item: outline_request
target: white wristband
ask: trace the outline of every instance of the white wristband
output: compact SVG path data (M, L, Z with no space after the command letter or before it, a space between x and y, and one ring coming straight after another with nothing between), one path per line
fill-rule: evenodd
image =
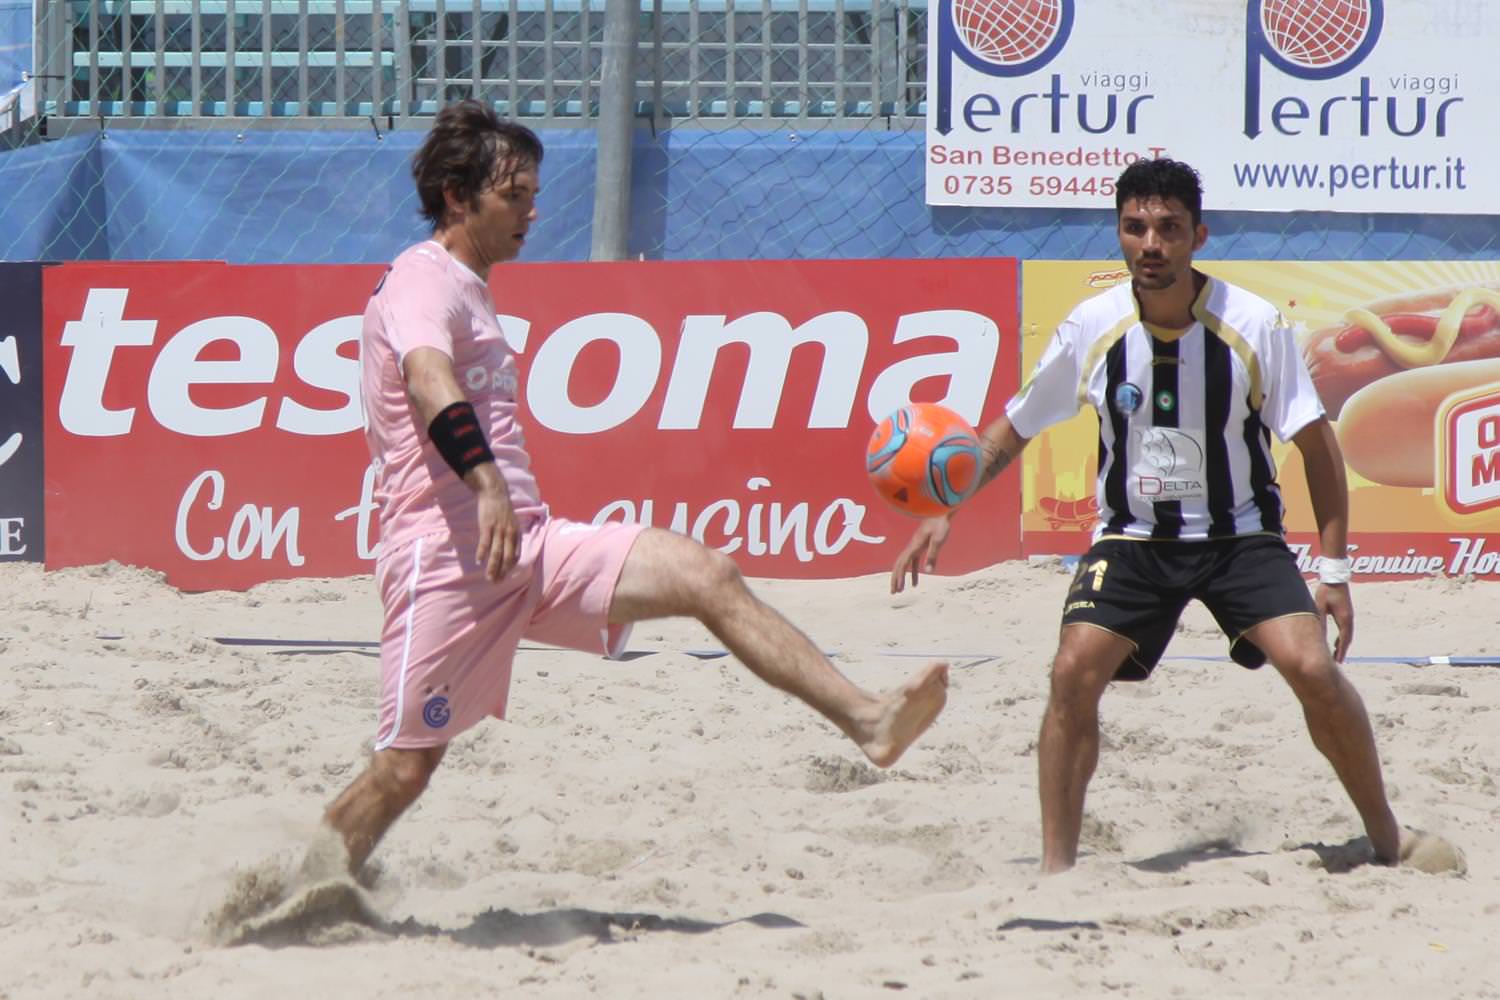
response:
M1347 585L1352 577L1352 562L1348 557L1335 559L1324 556L1319 558L1318 567L1318 574L1319 582L1324 585Z

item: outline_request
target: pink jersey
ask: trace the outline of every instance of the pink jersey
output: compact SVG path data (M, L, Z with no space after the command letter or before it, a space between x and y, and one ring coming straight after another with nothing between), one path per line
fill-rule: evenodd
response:
M517 418L518 368L512 351L503 338L486 283L433 240L408 248L396 258L369 301L363 320L360 365L367 440L377 467L375 498L380 507L382 551L386 553L422 535L447 532L462 539L477 534L476 498L437 452L407 396L401 365L409 350L430 346L451 358L458 383L474 407L508 488L512 506L523 523L545 514Z

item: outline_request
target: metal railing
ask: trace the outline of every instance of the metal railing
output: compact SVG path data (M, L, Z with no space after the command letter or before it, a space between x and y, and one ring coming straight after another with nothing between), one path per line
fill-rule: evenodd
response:
M502 114L550 125L591 124L599 109L598 78L603 40L604 0L44 0L38 6L39 108L53 120L134 119L145 125L185 124L184 119L314 120L427 116L448 100L472 95L491 102ZM635 101L638 114L666 124L675 118L736 123L885 118L909 128L924 117L927 0L642 0Z

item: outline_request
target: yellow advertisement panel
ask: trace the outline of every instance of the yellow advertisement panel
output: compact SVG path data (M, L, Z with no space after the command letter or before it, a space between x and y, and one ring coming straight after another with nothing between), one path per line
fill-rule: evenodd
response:
M1368 577L1446 574L1500 577L1500 262L1300 262L1196 261L1200 269L1268 299L1290 320L1344 452L1350 489L1351 546L1356 574ZM1023 551L1029 554L1084 552L1096 520L1097 414L1089 410L1043 433L1028 448L1022 470ZM1029 375L1057 326L1079 302L1130 277L1119 261L1038 261L1023 265L1022 376ZM1289 539L1307 570L1316 554L1316 527L1297 450L1278 441L1274 447Z

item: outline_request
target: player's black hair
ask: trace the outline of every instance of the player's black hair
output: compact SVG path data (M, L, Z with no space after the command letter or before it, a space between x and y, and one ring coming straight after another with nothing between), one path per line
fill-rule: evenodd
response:
M1163 200L1176 199L1189 211L1194 227L1201 223L1202 211L1202 191L1200 177L1195 169L1183 162L1167 158L1140 159L1126 167L1117 180L1115 192L1117 219L1127 200L1143 200L1155 197Z
M442 224L446 209L444 191L451 191L462 201L472 204L482 190L498 179L499 170L539 166L543 156L543 145L535 133L524 125L502 118L490 107L476 100L468 99L442 107L413 159L412 170L420 202L420 213L436 229Z

